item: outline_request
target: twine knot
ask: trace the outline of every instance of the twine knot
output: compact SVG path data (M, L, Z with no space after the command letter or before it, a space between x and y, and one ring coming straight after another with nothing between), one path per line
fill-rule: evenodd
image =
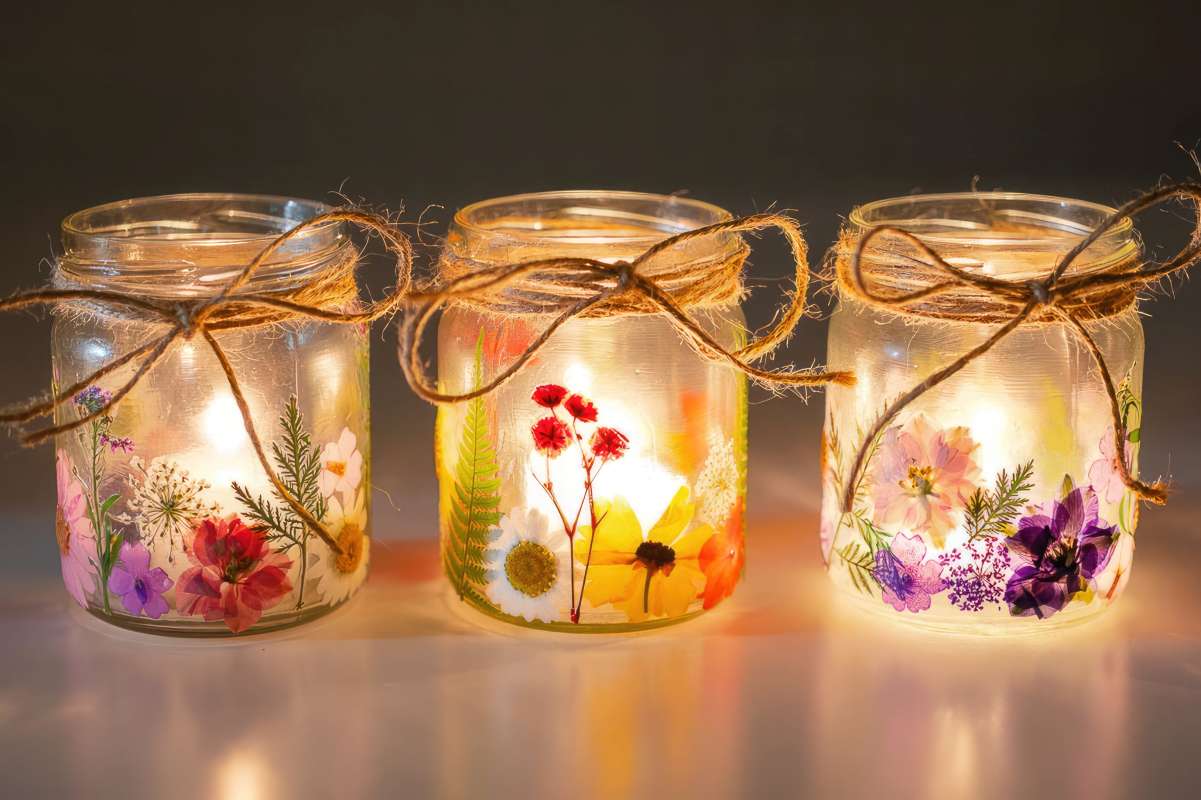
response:
M616 262L612 265L616 274L616 282L617 288L621 291L627 290L634 282L637 267L636 264L622 260Z
M1046 282L1042 281L1033 280L1026 283L1034 300L1040 305L1051 305L1052 303L1050 291Z
M199 320L200 304L193 302L179 302L172 307L180 333L185 340L190 340L196 332Z

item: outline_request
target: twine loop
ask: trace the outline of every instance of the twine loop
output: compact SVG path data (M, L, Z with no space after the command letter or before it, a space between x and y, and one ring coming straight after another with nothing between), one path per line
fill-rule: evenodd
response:
M839 244L835 272L839 293L895 314L1000 325L985 341L929 376L888 405L861 441L841 493L842 510L849 511L873 442L905 407L970 364L1024 323L1065 324L1088 351L1105 388L1110 404L1114 450L1113 464L1124 485L1142 500L1162 506L1167 500L1167 489L1160 481L1145 483L1132 475L1124 457L1126 433L1114 380L1100 349L1085 323L1110 317L1134 306L1141 291L1175 275L1183 275L1201 259L1201 183L1188 182L1164 186L1131 200L1109 215L1058 260L1045 279L1023 282L1009 281L965 270L946 261L917 236L901 228L886 225L872 228L852 247L853 232L845 229ZM1165 261L1146 261L1131 267L1127 260L1099 270L1068 275L1069 267L1089 247L1119 224L1152 208L1177 199L1192 200L1194 223L1188 243ZM864 275L864 254L873 238L886 234L894 235L924 254L929 261L915 266L912 260L899 256L886 267L923 270L943 277L929 285L907 293L881 294L870 287ZM937 296L952 301L934 312L921 303ZM981 297L990 307L981 311Z
M241 415L243 424L261 466L275 490L304 523L339 555L345 552L321 522L313 517L284 485L267 457L236 372L214 333L306 319L335 324L366 324L397 310L411 284L412 250L409 240L385 217L348 208L338 209L306 220L276 238L214 295L201 300L170 302L144 298L118 291L83 288L68 284L20 292L0 301L0 312L43 306L79 304L124 318L165 325L168 330L110 361L70 386L0 413L0 423L17 428L51 414L79 392L122 367L136 364L134 374L102 405L70 421L33 430L20 430L19 441L29 447L108 414L156 365L176 341L202 336L218 360ZM379 235L388 251L395 257L396 284L383 299L365 304L358 303L357 269L360 263L359 253L287 292L240 292L279 248L296 236L318 226L344 222Z
M398 350L402 369L412 390L426 401L437 404L462 402L489 394L517 375L560 327L571 319L639 314L661 314L701 358L738 370L764 387L801 389L829 384L853 385L852 373L819 369L764 369L752 363L771 354L788 339L807 310L806 297L810 276L806 244L798 222L785 214L757 214L708 225L663 239L631 261L606 262L582 257L553 258L470 269L444 268L441 278L411 293L405 302L408 308L401 324ZM642 268L670 248L693 240L765 230L776 229L788 242L794 259L795 288L784 300L768 330L738 349L727 349L689 315L688 309L735 303L743 295L741 278L749 247L740 239L735 253L722 261L648 275ZM430 320L444 307L458 303L469 304L495 315L525 314L554 315L539 335L501 372L484 384L464 393L442 392L428 374L419 350Z

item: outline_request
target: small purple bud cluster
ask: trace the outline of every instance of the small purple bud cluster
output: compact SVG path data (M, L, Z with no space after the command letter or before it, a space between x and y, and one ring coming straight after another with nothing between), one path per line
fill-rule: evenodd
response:
M999 609L1004 598L1006 583L1010 570L1010 550L1001 537L980 537L968 542L964 548L955 548L938 557L944 568L943 579L948 587L948 600L962 611L981 611L986 604L995 604Z

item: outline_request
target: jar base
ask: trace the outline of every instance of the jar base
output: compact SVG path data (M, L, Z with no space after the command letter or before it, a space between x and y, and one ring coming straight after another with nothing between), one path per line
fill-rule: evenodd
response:
M223 621L206 621L202 619L167 619L155 620L150 618L108 613L101 609L89 606L84 609L90 616L112 626L126 630L165 637L202 639L239 638L289 629L315 621L348 604L357 595L357 591L338 603L307 607L303 609L265 616L251 628L239 633L232 632Z
M443 597L451 613L478 628L505 635L518 635L531 631L537 634L562 634L571 635L586 634L635 635L677 625L704 615L704 611L700 609L679 616L636 623L608 623L532 622L489 608L483 608L468 600L461 599L451 586L447 586Z

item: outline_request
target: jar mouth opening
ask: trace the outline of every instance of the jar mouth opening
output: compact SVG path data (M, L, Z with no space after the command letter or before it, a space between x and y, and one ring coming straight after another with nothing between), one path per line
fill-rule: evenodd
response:
M145 292L155 296L195 296L216 292L280 236L302 223L332 210L326 203L283 196L212 193L187 193L127 199L100 205L71 214L62 223L63 254L59 267L74 281L116 289ZM332 221L306 228L275 249L251 279L246 289L287 289L343 257L351 244L342 222Z
M519 194L480 201L464 207L455 214L454 225L468 236L566 248L649 247L671 236L731 219L728 211L707 202L671 195L625 191L595 190L570 190Z

